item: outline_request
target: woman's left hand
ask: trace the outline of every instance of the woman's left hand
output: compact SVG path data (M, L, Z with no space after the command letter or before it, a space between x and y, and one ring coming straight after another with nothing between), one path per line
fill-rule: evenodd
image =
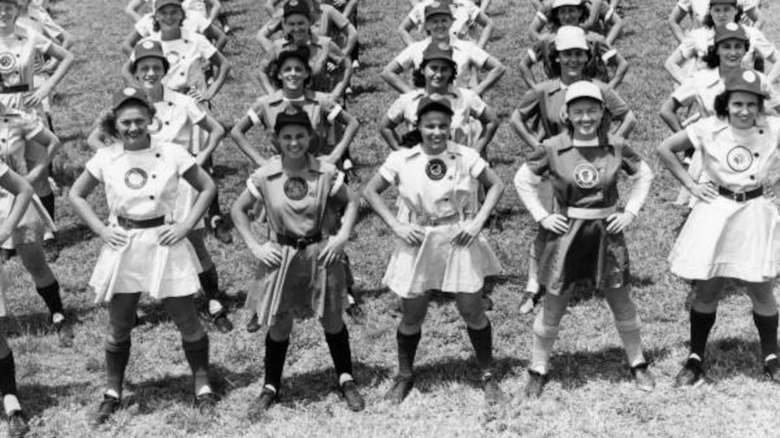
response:
M622 212L620 213L614 213L607 217L608 224L606 229L608 233L613 234L617 234L624 231L633 221L635 217L632 213L628 212Z
M330 266L334 262L340 260L343 255L344 249L348 239L337 235L334 236L330 236L326 245L320 253L318 257L318 261L323 261L326 266Z
M29 95L24 98L24 105L30 108L36 107L46 98L49 93L48 89L42 86Z
M159 233L157 243L164 246L174 245L187 236L189 229L181 223L166 224Z
M194 99L199 103L203 103L208 101L212 98L205 92L201 92L201 91L194 88L192 88L188 91L188 95Z
M459 230L451 240L451 243L457 246L469 246L479 234L483 228L483 224L479 223L473 219L462 222Z

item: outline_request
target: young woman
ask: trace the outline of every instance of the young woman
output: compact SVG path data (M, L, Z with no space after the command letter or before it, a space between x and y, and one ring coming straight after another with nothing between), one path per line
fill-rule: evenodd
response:
M108 303L109 324L105 347L107 385L102 402L90 422L94 425L105 423L120 406L125 369L129 361L132 330L136 322L136 309L142 292L148 292L152 298L160 300L181 333L182 347L193 374L196 406L203 415L212 412L218 400L209 383L209 340L201 325L192 297L199 290L197 255L186 237L203 215L216 190L210 177L183 148L174 144L152 142L148 129L153 122L155 114L154 106L148 102L145 90L129 87L115 93L112 100L112 112L104 121L104 129L120 141L111 146L101 149L87 162L85 170L72 186L69 197L74 210L105 243L89 283L96 293L96 303ZM173 221L181 179L185 181L199 193L187 217L180 221ZM104 186L109 212L107 223L98 217L86 199L100 183Z
M423 54L423 60L419 70L415 71L415 86L420 87L413 91L402 95L393 103L380 124L380 133L392 150L398 150L401 146L408 147L416 145L419 141L415 141L419 133L414 130L417 124L417 107L423 97L437 95L449 100L453 111L451 139L456 143L475 149L484 159L487 155L487 146L491 141L499 125L498 115L473 90L452 86L455 80L457 67L453 59L453 49L445 43L431 43ZM407 132L402 139L396 131L396 127L403 123L407 126Z
M566 130L566 124L561 115L565 107L564 102L567 88L572 84L584 80L593 80L594 71L589 61L595 56L587 42L584 30L578 27L565 26L560 28L555 37L553 50L550 55L550 79L539 84L525 94L510 118L510 125L527 146L529 152L538 150L544 140L555 136ZM616 123L615 135L627 139L636 125L636 118L626 103L613 89L602 82L593 81L601 89L605 107L612 121ZM542 242L542 235L538 234L537 239L530 250L528 279L520 313L529 313L538 302L543 292L537 280L537 268L536 263ZM551 188L545 176L542 182L540 194L549 209L553 209Z
M274 128L280 152L250 176L246 189L235 203L231 211L237 230L259 263L246 306L257 314L259 325L268 327L265 343L265 374L263 390L249 411L250 419L257 419L279 398L283 368L295 317L314 314L320 319L336 370L340 390L349 408L359 412L366 406L353 378L349 333L341 315L347 307L347 265L344 259L344 249L357 216L358 198L343 181L344 176L335 166L313 156L309 151L313 133L309 115L290 106L286 111L277 115ZM248 213L259 200L264 204L272 239L261 245L251 231ZM334 202L347 206L340 222L327 212Z
M543 142L516 174L514 182L522 201L541 228L542 244L539 253L539 283L548 290L534 324L532 359L528 371L529 377L525 390L526 396L537 397L541 394L549 372L549 359L559 331L559 326L577 281L590 281L603 291L615 318L615 324L626 352L629 367L639 389L651 392L655 384L642 351L639 318L629 292L629 273L628 252L623 233L638 214L650 188L652 171L622 138L608 134L609 124L601 88L591 82L581 81L570 85L566 91L564 111L567 130ZM636 179L624 209L618 210L618 176L623 171ZM539 198L538 188L543 174L548 174L553 187L555 207L550 210Z
M8 437L23 437L29 430L26 417L17 397L16 377L14 356L7 342L4 329L0 328L0 394L8 422ZM0 188L5 196L13 196L13 201L8 215L4 218L0 227L0 240L5 240L9 238L26 211L34 193L33 189L26 180L8 167L5 163L0 161ZM3 281L0 285L0 318L5 317L7 312L4 295L8 284L2 264L0 264L0 277Z
M691 31L687 37L665 61L665 69L679 85L692 73L707 67L704 58L713 44L716 27L725 26L730 23L739 23L743 13L736 0L712 0L709 7L709 11L704 20L704 26ZM769 83L773 83L776 79L780 78L780 54L772 43L756 27L744 26L745 30L749 39L749 49L743 60L743 67L764 70L764 63L767 61L773 63L772 68L767 74Z
M780 362L777 356L778 311L773 291L773 283L780 270L780 216L772 200L764 195L766 189L776 185L780 134L780 118L766 115L764 109L766 96L762 87L762 80L753 70L734 71L725 80L725 91L716 97L714 105L715 116L701 120L668 138L657 149L663 163L697 200L669 256L672 272L684 279L696 281L696 292L690 311L690 353L683 367L676 377L676 386L698 385L705 381L704 361L707 339L715 321L718 302L726 278L743 280L753 304L753 319L759 334L764 370L772 381L780 384ZM695 147L701 154L705 179L696 180L687 172L675 154Z
M422 62L425 49L432 43L445 43L453 47L453 59L457 66L457 86L471 89L481 96L500 79L505 72L505 66L497 59L473 43L452 37L449 31L455 19L448 5L444 2L435 2L425 7L425 21L423 26L429 37L408 46L389 63L385 67L381 74L382 78L393 88L402 94L414 91L415 87L402 78L401 74L405 71L419 69ZM474 73L484 69L487 73L480 82Z
M395 404L401 403L414 386L413 363L429 301L429 291L439 290L453 295L458 309L467 326L468 335L475 350L486 399L489 404L497 403L504 397L492 372L492 328L482 305L482 288L485 276L500 274L501 266L481 230L503 193L503 183L476 151L450 141L451 124L453 111L448 100L426 96L421 99L417 111L417 126L422 141L414 147L392 152L364 190L364 197L398 238L383 281L401 300L402 315L397 334L399 369L395 381L384 397ZM397 185L400 199L398 215L394 215L380 194L392 186ZM481 184L487 192L481 207L478 200L478 188Z
M223 51L228 41L228 37L215 20L219 13L220 7L218 0L205 0L209 2L217 1L217 4L210 9L210 13L206 13L204 1L180 0L176 2L181 5L184 16L180 26L188 33L194 33L201 34L214 44L218 51ZM155 10L151 13L141 16L136 12L141 3L149 0L131 0L125 11L135 19L134 30L127 38L122 49L129 55L140 40L151 36L159 31L158 17L155 16L159 2L154 2Z
M683 42L687 35L681 25L686 15L690 16L693 29L699 28L706 25L707 17L710 11L711 4L718 3L718 0L713 1L709 0L679 0L676 4L669 16L668 21L671 31L679 43ZM764 20L758 6L761 0L737 0L735 5L742 10L745 17L752 21L752 26L758 29L762 27Z
M471 0L450 0L454 22L450 28L451 37L476 43L478 47L484 49L494 29L494 21ZM422 0L413 6L412 10L398 27L398 32L407 46L416 42L410 32L416 28L424 32L425 7L439 0ZM482 30L476 39L471 35L476 35L476 26L480 26Z
M554 35L558 28L565 25L581 26L588 31L596 28L600 30L609 25L609 31L604 34L605 41L609 46L613 46L623 27L623 20L610 5L603 0L596 0L591 3L590 8L584 0L548 0L535 15L529 28L529 35L533 41L541 41L546 39L547 34L541 33L545 27L549 27L550 34Z
M156 110L154 124L149 129L152 140L156 142L172 143L182 148L195 158L197 163L203 167L220 143L225 133L224 129L214 117L200 108L192 97L170 90L162 85L162 80L167 73L169 66L160 42L147 39L137 45L132 56L133 62L132 70L137 80L146 92L146 97ZM228 333L234 328L227 316L227 310L221 301L225 298L219 289L219 279L216 267L205 245L204 220L199 220L187 237L191 244L195 248L202 271L199 275L201 287L208 300L206 312L221 333ZM179 190L174 219L178 221L184 220L192 207L197 194L192 187L182 181ZM101 139L108 134L102 129L104 124L100 123L89 136L88 144L96 151L113 143L117 139L111 139L106 142ZM197 134L204 131L208 136L204 142Z

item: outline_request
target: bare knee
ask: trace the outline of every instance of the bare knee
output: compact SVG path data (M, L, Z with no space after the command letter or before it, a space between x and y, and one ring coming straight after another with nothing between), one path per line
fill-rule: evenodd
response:
M482 295L480 291L479 293L460 293L456 295L456 304L459 312L469 328L477 330L484 328L488 323L487 317L485 313L482 301Z

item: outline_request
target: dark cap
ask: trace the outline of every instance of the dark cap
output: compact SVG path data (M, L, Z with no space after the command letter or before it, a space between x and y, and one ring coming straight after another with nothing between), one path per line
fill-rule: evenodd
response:
M310 52L308 48L304 46L296 46L296 47L289 49L282 50L279 54L276 61L278 66L281 66L287 59L291 58L295 58L300 60L304 64L308 67L308 64L310 56Z
M752 70L737 69L730 74L725 78L725 90L730 92L739 91L751 93L764 97L765 95L762 89L761 79L758 73Z
M424 12L424 16L426 20L432 16L437 15L447 15L453 18L453 14L448 0L436 0L425 7Z
M0 2L12 3L16 5L17 6L21 6L22 0L0 0Z
M289 125L298 125L303 126L310 130L313 129L308 115L293 104L289 104L289 106L282 112L277 115L273 130L278 134L283 127Z
M183 9L183 0L155 0L154 3L154 9L155 11L167 5L177 5Z
M735 39L747 42L749 41L749 38L744 27L742 25L732 22L725 25L716 27L714 37L714 44L716 45L722 41L730 39Z
M150 39L146 39L137 43L132 54L133 66L135 68L137 64L141 59L149 57L162 59L166 72L169 68L169 62L165 56L160 42Z
M290 0L283 6L283 19L295 14L301 14L305 16L311 20L311 12L307 4L302 0Z
M116 110L128 101L136 100L143 104L147 107L151 107L144 90L136 87L126 87L114 93L112 100L112 109Z
M421 115L430 111L437 110L444 112L451 116L454 114L450 103L447 99L443 97L439 97L425 96L420 101L417 110L417 117L419 118Z
M716 4L730 4L735 6L736 7L738 3L737 0L710 0L710 7L711 7Z
M451 61L453 61L453 49L448 43L444 42L434 42L432 41L426 48L423 53L423 61L427 61L437 59Z

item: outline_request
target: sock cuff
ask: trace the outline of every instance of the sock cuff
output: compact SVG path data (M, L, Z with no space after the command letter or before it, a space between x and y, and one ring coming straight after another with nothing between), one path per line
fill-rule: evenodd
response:
M56 279L53 283L47 286L41 287L37 287L36 285L36 289L39 293L40 294L44 294L50 292L59 292L60 288L59 284L57 280Z
M280 341L275 340L270 336L270 332L269 331L266 335L266 339L265 340L267 344L278 345L285 345L285 346L289 345L290 340L289 335L287 339Z
M492 326L489 319L488 318L486 326L481 329L474 329L470 327L467 326L467 330L471 333L476 334L492 333Z
M191 342L186 341L182 341L182 346L185 351L197 351L206 349L207 351L209 344L209 340L207 335L204 335L201 339Z
M120 342L110 341L112 340L106 340L105 345L105 351L113 353L117 353L129 351L131 348L131 339L129 338L125 340Z
M348 339L349 337L349 333L346 324L345 325L344 323L342 328L339 332L335 333L331 333L325 332L325 337L328 342L343 339Z
M397 340L402 341L418 341L421 337L421 331L418 332L410 335L402 333L399 328L397 332Z
M774 322L778 321L779 317L778 312L773 315L760 315L754 311L753 316L754 320L757 320L769 322Z

